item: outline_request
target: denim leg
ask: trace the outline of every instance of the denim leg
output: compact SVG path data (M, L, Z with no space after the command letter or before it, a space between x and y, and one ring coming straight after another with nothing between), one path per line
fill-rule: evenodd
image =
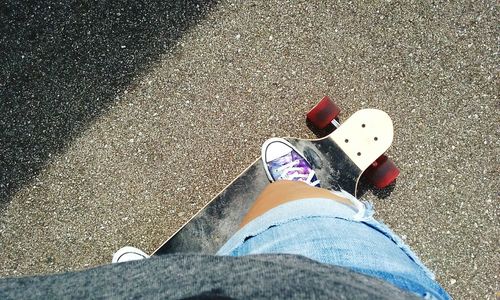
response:
M281 253L301 255L326 264L341 266L388 281L401 288L430 299L449 299L448 295L434 279L434 276L402 240L384 224L375 220L371 206L360 207L358 202L358 210L338 202L327 199L316 198L293 201L282 205L271 210L251 222L241 229L219 250L218 255L241 256L254 254Z

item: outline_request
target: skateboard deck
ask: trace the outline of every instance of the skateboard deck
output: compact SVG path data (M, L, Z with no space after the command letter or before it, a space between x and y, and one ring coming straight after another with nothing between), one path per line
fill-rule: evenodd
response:
M284 138L304 155L315 171L322 188L333 190L342 189L356 196L358 183L363 172L390 147L393 139L393 125L391 119L385 112L375 109L363 109L355 113L334 131L327 136L319 139L310 139ZM258 158L253 164L244 171L173 235L154 251L151 255L185 252L211 254L215 254L223 245L239 228L239 224L262 190L270 183L266 174L262 160Z

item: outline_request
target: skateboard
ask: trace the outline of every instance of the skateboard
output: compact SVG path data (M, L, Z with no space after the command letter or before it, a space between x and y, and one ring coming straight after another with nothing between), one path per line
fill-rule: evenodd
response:
M357 111L341 125L337 119L340 109L331 99L325 96L307 115L308 122L320 130L328 130L329 126L334 131L321 138L311 139L284 138L303 154L315 171L322 188L333 190L342 189L356 196L358 184L363 173L379 188L385 187L395 180L399 173L395 165L383 154L391 145L393 138L393 127L392 120L385 112L375 109L365 109ZM239 229L239 225L244 216L260 193L269 183L262 160L258 159L229 184L204 207L159 247L151 255L157 255L183 252L215 254L230 237Z

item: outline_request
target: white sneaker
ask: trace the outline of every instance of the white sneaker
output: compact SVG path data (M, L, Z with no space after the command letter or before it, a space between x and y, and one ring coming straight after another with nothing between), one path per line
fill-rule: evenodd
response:
M134 247L128 246L126 246L121 248L116 252L115 252L112 259L112 263L119 263L123 262L139 260L147 258L149 258L149 255L148 255L139 249Z
M320 182L316 176L315 172L305 158L290 143L283 139L279 138L272 138L263 143L262 150L262 158L265 168L266 173L270 181L286 180L301 181L316 187L320 187Z

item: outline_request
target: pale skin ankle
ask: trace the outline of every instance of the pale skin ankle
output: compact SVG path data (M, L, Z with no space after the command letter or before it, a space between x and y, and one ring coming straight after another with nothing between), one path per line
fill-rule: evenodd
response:
M319 198L330 199L350 206L354 206L351 201L343 197L336 195L325 189L310 186L304 182L294 181L282 180L270 184L262 191L251 208L249 210L243 219L240 225L240 228L247 224L251 221L273 208L285 203L306 198Z

